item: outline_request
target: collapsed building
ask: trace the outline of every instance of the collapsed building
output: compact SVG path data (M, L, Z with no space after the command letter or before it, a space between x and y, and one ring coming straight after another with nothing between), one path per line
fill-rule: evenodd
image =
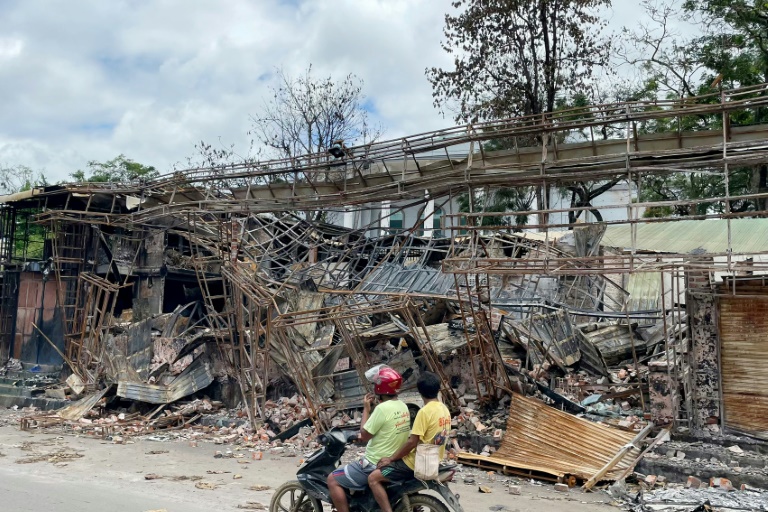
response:
M17 399L82 399L57 418L76 419L106 395L140 404L145 417L202 392L231 407L240 405L253 428L266 424L276 432L312 422L319 430L351 422L369 385L362 374L373 364L387 363L404 374L406 395L413 392L420 370L437 372L461 436L454 444L463 462L517 474L592 482L625 476L641 458L641 441L654 430L700 436L736 434L764 440L768 434L768 391L760 384L766 371L768 222L760 211L731 211L732 201L768 199L765 190L743 197L720 196L684 201L639 202L630 195L624 203L603 207L627 213L618 221L557 222L571 212L592 210L592 205L555 209L543 198L534 210L511 214L536 219L522 230L502 220L511 213L483 211L473 200L499 187L538 187L541 191L575 182L624 179L638 190L644 177L707 171L727 178L734 167L768 165L768 124L735 125L739 113L768 107L765 84L683 102L623 103L460 127L323 155L188 170L137 183L80 183L42 187L0 198L2 285L0 289L0 388ZM697 216L643 217L644 209L682 206L710 205ZM720 128L682 131L688 120L713 115L723 119ZM389 222L405 208L419 212L412 226ZM502 138L513 142L511 150L485 151L484 141ZM643 128L663 121L677 131L649 134ZM360 224L342 227L337 220L352 213ZM281 409L278 399L295 393L301 397ZM459 195L469 198L467 212L456 207Z

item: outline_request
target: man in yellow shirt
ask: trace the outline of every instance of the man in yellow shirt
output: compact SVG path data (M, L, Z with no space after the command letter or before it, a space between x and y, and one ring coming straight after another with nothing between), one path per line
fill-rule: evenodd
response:
M429 372L423 372L417 383L417 388L425 403L424 407L418 412L408 440L397 452L390 457L382 457L377 464L378 469L370 474L368 478L368 483L377 502L382 512L392 512L384 484L388 482L400 482L414 478L415 456L415 448L420 443L440 445L440 459L444 459L446 442L451 428L451 420L450 413L446 406L437 399L440 388L440 380L436 374Z
M359 440L367 443L365 456L333 471L327 478L327 482L331 499L337 512L349 512L349 506L345 490L364 490L368 484L367 477L375 470L380 459L395 452L408 438L410 415L406 404L398 399L397 394L402 384L402 376L393 369L385 366L377 366L366 372L366 377L374 383L374 392L381 402L371 413L374 395L368 394L364 400L364 408Z

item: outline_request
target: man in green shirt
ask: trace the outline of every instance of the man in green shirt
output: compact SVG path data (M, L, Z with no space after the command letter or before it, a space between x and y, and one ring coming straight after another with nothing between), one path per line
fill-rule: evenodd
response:
M378 469L370 474L368 481L372 492L382 512L393 512L384 484L388 482L403 482L414 478L415 456L416 446L420 443L434 444L440 446L439 452L440 460L444 458L446 444L451 428L451 420L450 413L446 406L437 399L441 385L439 377L435 374L430 372L422 372L417 384L418 390L424 402L424 406L418 413L407 442L390 457L382 457L378 463Z
M379 460L392 455L407 441L410 429L410 417L407 405L398 399L397 394L402 384L402 377L394 370L384 365L370 370L365 374L374 384L374 391L381 403L371 412L374 395L369 393L364 400L364 408L359 440L367 443L365 455L359 460L338 468L328 476L327 482L331 498L337 512L350 512L345 490L365 490L368 486L368 477L376 468Z

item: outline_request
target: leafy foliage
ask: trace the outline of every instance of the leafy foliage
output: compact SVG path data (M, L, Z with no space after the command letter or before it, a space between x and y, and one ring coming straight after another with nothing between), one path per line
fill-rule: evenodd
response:
M432 86L435 105L443 110L453 110L458 122L471 122L545 113L570 106L582 106L590 103L586 91L590 90L595 73L605 67L609 60L611 41L602 34L605 24L598 14L598 10L609 5L610 0L541 0L534 2L519 0L455 0L452 5L459 12L445 15L443 50L454 56L453 69L430 68L426 73ZM536 196L540 199L550 191L525 187L518 189L503 188L476 198L480 210L497 212L529 210ZM518 137L513 140L500 138L487 143L484 149L492 151L540 145L543 141ZM510 222L504 217L483 217L483 224ZM515 222L518 227L527 223L527 216L517 216ZM579 190L604 190L587 184L579 184ZM469 197L464 198L464 208L468 207Z
M480 226L508 226L515 230L521 230L528 222L528 215L515 215L514 212L529 211L535 198L535 190L531 187L522 187L518 188L500 188L476 194L474 198L474 204L470 205L470 194L461 194L458 198L459 208L463 213L472 210L477 213L483 212L494 213L510 212L510 216L482 216Z
M598 9L609 5L609 0L539 0L534 2L522 0L454 0L453 6L459 14L446 14L443 49L454 56L454 69L431 68L426 71L432 86L436 106L443 108L455 106L456 121L469 122L554 111L558 97L569 97L588 86L596 69L607 65L611 46L610 40L601 36L605 23L597 14Z
M625 30L625 45L618 51L628 64L641 64L645 79L635 94L650 99L659 96L689 102L687 96L712 94L706 102L719 102L717 86L729 88L758 84L768 80L768 4L759 0L683 0L681 12L675 5L656 0L645 0L643 4L652 22L633 31ZM695 174L644 177L640 183L640 201L702 201L697 204L647 209L646 217L702 215L710 213L722 213L726 206L721 202L706 201L707 198L724 197L726 185L722 174L705 169ZM730 168L728 194L734 196L768 192L768 167L761 166ZM637 128L641 132L716 130L723 128L720 114L681 117L678 124L671 120L657 120ZM768 108L741 109L730 114L730 124L734 126L763 123L768 120ZM702 35L685 40L670 29L682 18L700 23ZM767 206L764 199L730 201L730 210L736 212L765 210Z
M14 235L12 243L12 259L21 260L39 260L43 258L46 234L43 226L33 223L34 216L40 213L38 209L27 208L16 210L15 217ZM12 194L48 185L47 180L43 173L22 165L0 167L0 192L4 194Z
M706 28L705 35L698 39L700 60L707 68L721 74L724 81L733 86L744 86L768 82L768 4L763 0L684 0L683 7L687 13L699 17Z
M0 167L0 193L5 194L11 194L22 191L29 190L34 187L45 186L48 184L46 178L42 172L36 171L24 165L17 165L15 166L4 166Z
M152 166L147 166L136 162L128 158L121 154L114 158L105 162L89 161L87 165L87 171L81 170L77 170L69 175L77 182L91 182L95 183L108 182L126 182L151 179L159 176L159 172Z

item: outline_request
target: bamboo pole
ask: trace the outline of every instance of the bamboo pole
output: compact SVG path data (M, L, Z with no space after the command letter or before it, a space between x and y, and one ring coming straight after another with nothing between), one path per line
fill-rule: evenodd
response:
M647 436L655 425L650 421L647 426L637 434L631 442L623 446L613 458L591 478L583 485L582 490L590 490L613 468L633 449L638 449L637 444L647 437Z

